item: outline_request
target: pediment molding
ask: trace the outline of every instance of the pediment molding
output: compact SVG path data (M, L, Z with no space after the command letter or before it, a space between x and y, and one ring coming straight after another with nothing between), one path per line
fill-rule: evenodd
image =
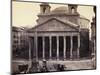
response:
M78 31L79 30L79 26L68 21L64 22L63 21L56 18L52 18L48 20L32 28L31 31Z

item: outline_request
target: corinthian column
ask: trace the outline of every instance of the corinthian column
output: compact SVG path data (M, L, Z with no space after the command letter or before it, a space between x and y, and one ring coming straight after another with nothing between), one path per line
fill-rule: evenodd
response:
M52 46L51 42L52 43L51 35L50 37L49 35L49 42L50 46L49 51L49 58L51 59L52 54L51 50Z
M42 39L43 47L43 59L45 59L45 40L43 35Z
M73 36L70 36L70 59L74 58L73 57L72 48L73 50Z
M77 56L78 60L80 56L79 57L80 54L80 50L79 52L80 48L80 35L78 35L78 43L77 54Z
M64 52L63 50L64 54L63 52L64 58L65 61L66 57L66 37L64 35Z
M57 35L57 60L59 60L59 37Z

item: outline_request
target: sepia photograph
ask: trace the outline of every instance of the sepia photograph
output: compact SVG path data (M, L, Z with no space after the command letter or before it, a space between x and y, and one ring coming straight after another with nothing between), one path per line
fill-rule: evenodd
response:
M12 14L11 19L12 17L11 34L11 40L12 44L11 53L11 73L14 74L31 74L38 73L57 72L69 71L91 70L95 70L96 68L96 6L92 5L91 5L71 4L43 2L27 1L22 1L12 0L12 5L11 9Z

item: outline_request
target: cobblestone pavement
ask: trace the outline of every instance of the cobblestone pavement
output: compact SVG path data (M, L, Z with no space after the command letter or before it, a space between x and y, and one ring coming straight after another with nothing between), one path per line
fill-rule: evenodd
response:
M56 61L52 60L46 61L47 65L46 64L48 71L57 71L57 64L64 65L65 67L66 72L68 70L76 70L89 69L94 69L94 60L90 59L85 59L87 60L65 60L67 61L55 60ZM13 70L14 68L16 72L16 68L18 68L18 64L23 64L23 63L24 62L24 64L29 64L31 63L28 61L20 61L15 60L14 62L13 60L13 66L14 64ZM37 68L42 67L42 61L39 61L39 67Z
M90 58L90 61L89 59L87 60L82 60L72 61L66 60L68 61L49 61L47 62L47 66L52 66L54 64L58 64L65 65L65 69L68 70L73 70L86 69L93 69L93 62Z

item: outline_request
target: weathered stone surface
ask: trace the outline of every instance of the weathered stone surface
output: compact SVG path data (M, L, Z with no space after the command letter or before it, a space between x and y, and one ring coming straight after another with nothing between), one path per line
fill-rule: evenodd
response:
M68 24L63 22L53 18L53 20L52 18L49 22L49 20L44 23L41 24L36 27L35 27L33 31L78 31L77 27L73 26L74 25L70 25Z

